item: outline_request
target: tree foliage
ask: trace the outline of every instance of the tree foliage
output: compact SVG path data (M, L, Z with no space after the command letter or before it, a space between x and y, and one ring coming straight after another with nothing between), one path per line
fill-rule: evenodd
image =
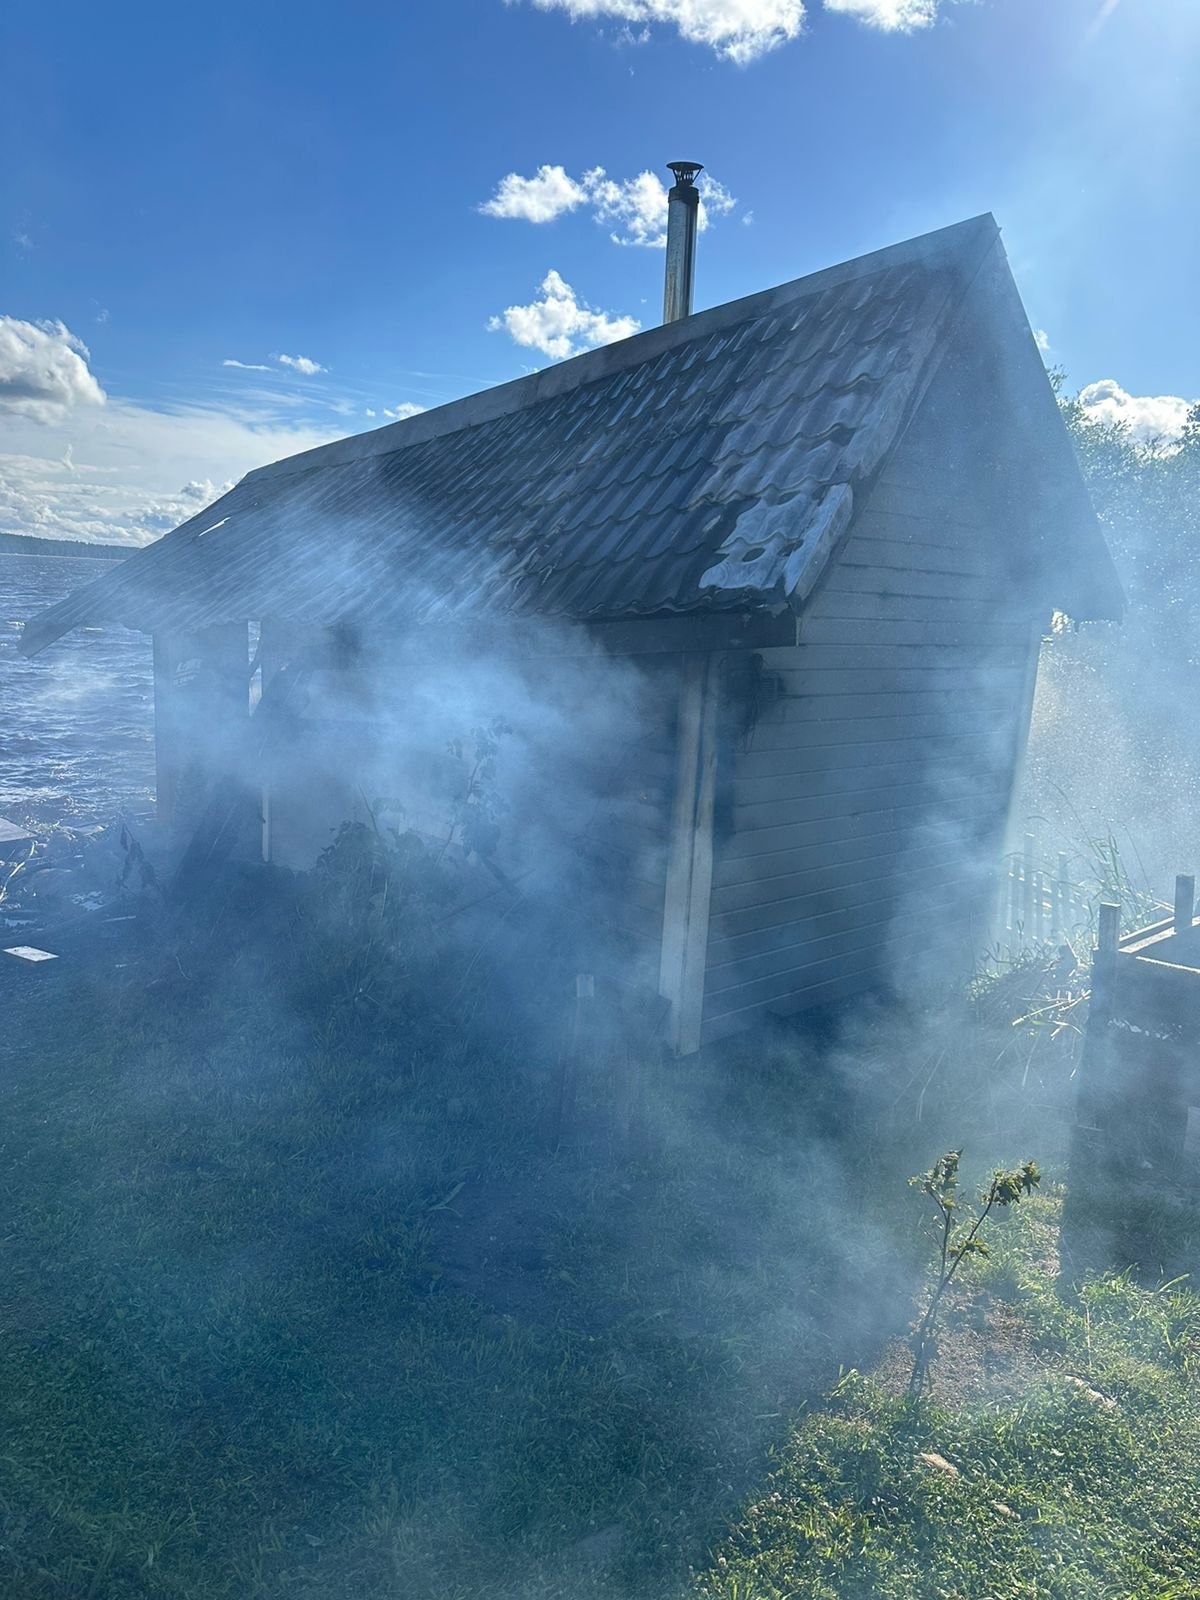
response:
M1062 395L1062 373L1055 373L1061 408L1072 436L1085 480L1127 593L1131 635L1140 638L1149 627L1159 647L1169 651L1173 661L1197 662L1196 624L1200 613L1200 404L1192 407L1181 440L1138 441L1126 424L1103 421L1090 416L1078 397Z
M1056 628L1043 657L1022 805L1033 829L1074 854L1080 840L1118 836L1123 857L1136 868L1139 888L1162 898L1173 876L1200 858L1200 755L1193 710L1200 682L1200 406L1193 408L1181 438L1145 441L1126 425L1100 420L1064 388L1062 373L1052 374L1084 477L1129 602L1123 622Z

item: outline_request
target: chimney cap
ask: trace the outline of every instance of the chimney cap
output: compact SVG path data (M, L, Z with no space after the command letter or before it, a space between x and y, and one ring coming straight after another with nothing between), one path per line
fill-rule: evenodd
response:
M693 186L696 176L704 169L702 164L691 162L678 161L667 163L668 168L674 174L678 186L686 188Z

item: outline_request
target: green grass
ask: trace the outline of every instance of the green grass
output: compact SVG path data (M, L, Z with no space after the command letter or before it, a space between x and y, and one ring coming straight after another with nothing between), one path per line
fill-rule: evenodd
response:
M1060 1535L1072 1578L1042 1589L1041 1545L1077 1509L1038 1442L1078 1429L1077 1505L1136 1504L1120 1546L1128 1566L1149 1517L1164 1523L1150 1550L1166 1577L1190 1556L1168 1513L1194 1476L1195 1410L1181 1377L1190 1346L1184 1300L1114 1286L1083 1310L1066 1308L1036 1277L1054 1216L1039 1207L988 1267L991 1294L1014 1299L1063 1361L1120 1402L1111 1415L1060 1381L1013 1414L911 1414L857 1377L820 1411L840 1366L867 1366L910 1316L917 1278L916 1203L904 1179L961 1140L978 1165L1035 1156L1051 1175L1061 1168L1062 1070L961 1019L885 1018L819 1050L796 1037L675 1066L643 1065L643 1132L631 1149L620 1137L617 1085L588 1068L571 1139L556 1151L545 1137L551 1064L436 1015L404 1028L314 1027L250 957L234 950L217 970L166 963L181 985L144 989L148 968L93 974L72 960L5 1019L16 1049L0 1074L4 1206L0 1245L0 1595L31 1600L661 1600L697 1590L709 1596L1138 1594L1166 1597L1167 1588L1078 1587L1090 1522ZM963 1479L943 1482L912 1466L926 1446L958 1461ZM979 1586L994 1549L1026 1587Z
M1019 1399L951 1406L914 1404L855 1372L839 1383L828 1406L799 1422L771 1477L694 1591L705 1600L1088 1600L1183 1600L1200 1592L1200 1297L1177 1285L1150 1291L1123 1277L1088 1281L1075 1296L1061 1298L1044 1264L1056 1232L1059 1201L1040 1197L1021 1206L984 1274L985 1289L1008 1297L1030 1325L1049 1364ZM922 1454L938 1456L956 1471L921 1460Z
M538 1124L551 1095L546 1073L511 1048L413 1035L325 1043L231 976L176 997L82 986L28 1012L0 1087L6 1188L0 1259L0 1593L26 1600L235 1600L461 1600L677 1593L757 1482L767 1450L806 1395L827 1386L848 1348L861 1360L906 1310L902 1265L890 1264L892 1198L863 1185L848 1204L809 1139L800 1054L740 1073L662 1068L648 1082L644 1146L630 1156L615 1139L605 1079L582 1084L576 1138L556 1153ZM861 1285L872 1272L887 1286L881 1322L864 1315ZM828 1230L831 1204L842 1214L838 1240Z

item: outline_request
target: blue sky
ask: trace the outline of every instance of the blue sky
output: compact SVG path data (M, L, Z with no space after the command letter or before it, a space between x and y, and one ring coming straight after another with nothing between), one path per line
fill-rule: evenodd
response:
M192 8L43 2L9 10L0 35L6 87L0 101L0 529L140 541L161 531L259 461L386 420L385 412L439 403L659 318L662 268L655 183L670 158L702 160L715 183L697 269L697 305L716 303L988 209L997 215L1031 319L1076 386L1100 383L1094 401L1145 431L1172 427L1200 388L1200 233L1193 170L1200 134L1200 3L1186 0L812 0L656 0L409 0L334 8L266 0Z

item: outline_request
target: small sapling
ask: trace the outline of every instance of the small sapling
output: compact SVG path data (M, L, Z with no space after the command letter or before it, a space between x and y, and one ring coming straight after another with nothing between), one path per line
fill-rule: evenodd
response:
M958 1178L961 1150L947 1152L926 1172L909 1179L935 1206L939 1251L937 1276L928 1306L913 1335L914 1360L909 1385L910 1396L920 1397L928 1386L930 1368L937 1352L936 1325L941 1303L964 1258L989 1255L989 1247L979 1232L994 1209L1015 1204L1039 1186L1041 1176L1033 1160L1009 1171L997 1169L979 1196L979 1211L973 1218L959 1218Z

